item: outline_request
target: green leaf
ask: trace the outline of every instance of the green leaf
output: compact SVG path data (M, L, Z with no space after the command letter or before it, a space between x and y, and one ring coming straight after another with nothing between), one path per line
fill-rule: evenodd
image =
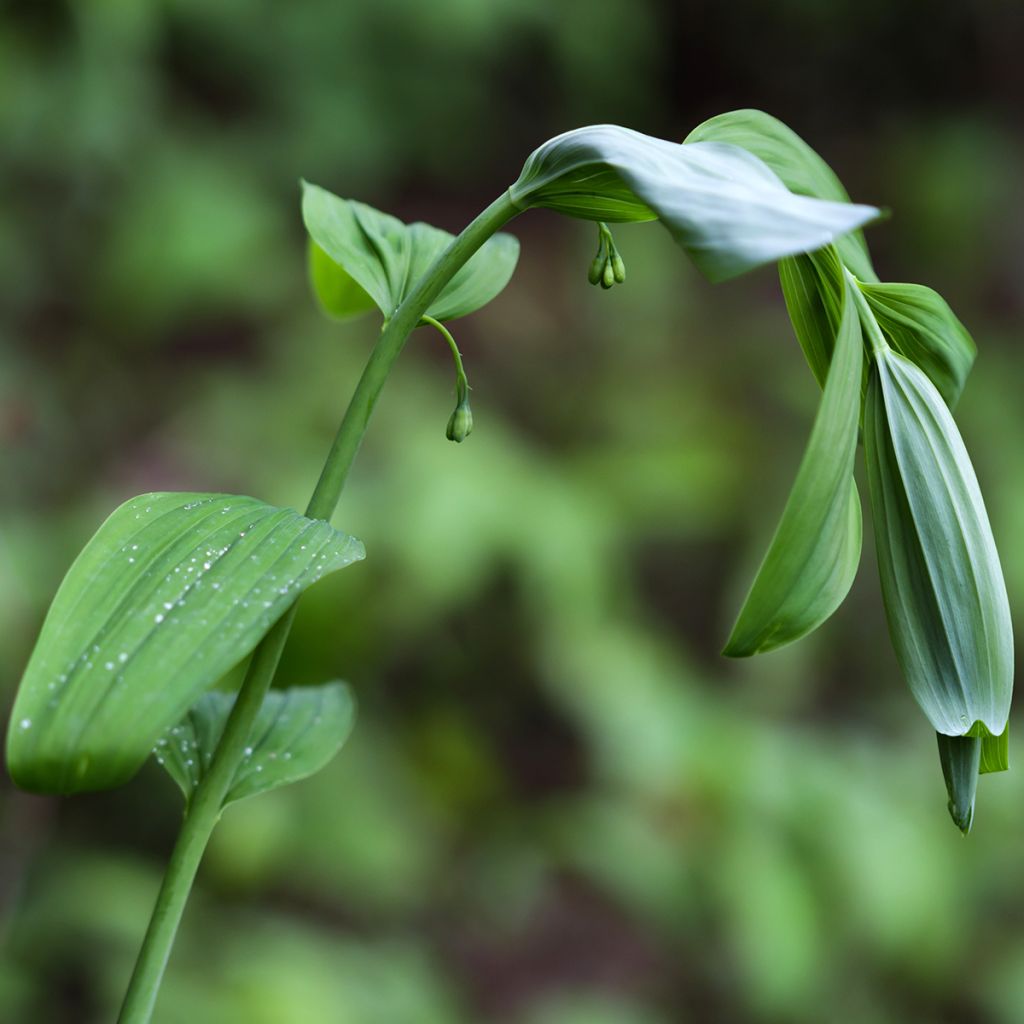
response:
M1008 770L1009 766L1008 745L1008 726L1001 735L995 737L989 736L981 738L980 773L995 773Z
M759 110L741 109L716 116L698 126L687 136L686 143L705 142L728 143L739 146L758 157L777 174L788 189L799 195L840 202L849 202L849 196L838 178L826 162L796 133L781 121ZM864 281L876 281L866 243L861 231L851 231L835 241L842 260L858 278Z
M894 348L924 370L951 408L955 405L974 362L976 347L970 335L939 294L924 286L913 284L875 284L861 284L861 289L883 332Z
M421 222L410 225L359 202L343 199L317 186L303 182L302 216L311 239L338 268L334 276L326 266L316 267L312 282L320 303L333 313L333 295L338 292L350 297L354 289L349 280L364 291L388 319L434 261L448 248L455 236ZM457 272L425 311L438 320L450 320L470 313L489 303L507 284L518 261L519 243L513 236L500 232L489 239ZM351 298L343 307L346 316L357 311Z
M247 655L302 591L323 576L365 556L361 543L323 523L248 497L216 494L145 494L120 506L99 529L69 570L53 602L20 685L8 734L8 769L17 785L39 792L68 793L117 785L129 779L148 756L157 738L231 667Z
M568 215L603 221L640 221L658 218L711 281L723 280L788 255L817 249L880 215L876 208L794 195L765 163L745 149L727 143L703 142L679 145L610 124L577 129L548 141L529 157L519 178L508 192L519 208L546 207Z
M341 266L333 261L311 238L308 247L308 263L310 282L315 296L322 310L333 319L344 320L372 310L376 304L370 296Z
M785 258L779 262L779 277L791 322L806 359L820 386L825 387L841 315L844 280L838 255L834 247L830 246L813 254Z
M1013 679L1013 642L1009 608L999 558L974 470L946 403L921 368L890 348L874 352L865 411L865 451L883 596L895 652L914 695L937 732L950 736L1002 734L1006 726Z
M306 778L323 768L340 749L351 731L356 707L350 690L344 683L334 682L318 686L271 690L265 698L252 729L252 741L234 775L223 805ZM204 694L177 725L172 726L158 741L153 754L180 788L188 805L196 788L207 773L237 695L214 691Z
M948 807L951 818L965 836L969 833L973 823L982 741L976 737L952 736L937 733L940 761L949 799Z
M800 638L815 629L838 608L851 587L859 562L861 543L861 510L852 472L857 441L863 356L861 331L853 301L848 295L843 303L836 347L810 440L773 540L723 652L729 656L747 656L773 649Z

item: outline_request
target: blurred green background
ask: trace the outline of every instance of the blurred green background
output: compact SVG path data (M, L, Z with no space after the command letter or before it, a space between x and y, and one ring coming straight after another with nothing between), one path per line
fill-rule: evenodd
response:
M386 391L335 522L366 541L367 562L323 583L304 600L280 676L283 684L349 678L362 706L353 740L321 776L230 809L210 849L166 981L156 1020L174 1024L671 1024L689 1021L1018 1022L1024 1018L1024 776L1019 769L982 781L974 835L963 841L948 818L933 735L899 676L885 631L869 537L855 590L837 616L806 642L752 662L728 663L717 654L782 506L818 396L789 329L772 269L712 289L654 224L617 230L630 281L606 295L587 286L593 226L533 212L512 224L524 251L511 287L487 309L455 326L474 388L475 435L461 447L443 439L453 394L449 356L436 335L416 334ZM298 3L191 0L0 3L0 695L8 707L50 597L70 561L113 505L146 489L231 490L302 508L377 327L372 318L338 327L319 317L307 292L297 181L301 176L404 217L457 230L513 179L532 148L564 129L606 120L672 139L721 110L756 105L788 121L833 164L854 197L895 211L869 234L881 278L935 286L974 332L981 354L957 414L986 492L1014 605L1024 611L1024 416L1020 343L1024 312L1024 21L1017 1L640 3L635 0L458 0ZM112 1021L181 815L175 788L151 766L124 790L58 802L0 789L0 1021L86 1023Z

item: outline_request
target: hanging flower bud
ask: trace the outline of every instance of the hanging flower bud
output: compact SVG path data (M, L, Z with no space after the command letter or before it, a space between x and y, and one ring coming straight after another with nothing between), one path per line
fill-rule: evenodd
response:
M624 261L616 250L611 257L611 265L615 282L620 284L625 282L626 273Z
M472 413L467 394L465 397L461 398L452 413L447 425L446 436L448 440L460 443L466 439L472 431L473 423Z

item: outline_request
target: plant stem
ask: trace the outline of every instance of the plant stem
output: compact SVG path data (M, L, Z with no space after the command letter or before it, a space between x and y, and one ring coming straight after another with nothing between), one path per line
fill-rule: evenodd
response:
M255 718L271 685L297 610L295 603L258 644L207 773L195 791L167 867L118 1020L120 1024L148 1024L173 943L197 870L236 770L243 757ZM427 270L389 320L372 351L344 415L306 511L307 517L328 520L332 517L381 390L410 333L418 325L432 300L476 251L518 211L506 192L474 219Z

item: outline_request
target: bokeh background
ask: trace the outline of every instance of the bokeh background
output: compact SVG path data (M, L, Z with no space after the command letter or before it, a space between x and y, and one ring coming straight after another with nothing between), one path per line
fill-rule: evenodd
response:
M461 447L443 439L453 394L449 356L436 335L416 334L387 388L335 522L365 540L369 558L306 596L279 678L283 684L350 679L362 708L352 741L318 778L231 808L214 838L168 974L156 1019L167 1024L669 1024L681 1022L1018 1022L1024 1018L1024 774L983 779L974 834L965 842L948 819L933 736L899 676L885 631L869 536L857 585L838 615L805 642L747 664L717 654L780 511L812 419L818 392L793 340L772 269L715 288L704 283L656 224L617 230L630 281L606 294L587 286L593 226L535 211L512 224L524 247L513 283L489 308L455 325L473 385L477 432ZM832 163L855 198L894 210L869 236L881 278L937 287L975 334L981 353L957 414L986 492L1020 627L1024 624L1024 357L1023 12L1016 0L700 2L476 0L280 3L233 0L24 0L0 4L0 697L7 708L51 595L70 561L113 505L146 489L231 490L302 508L377 326L372 318L339 327L320 318L307 292L297 179L301 176L404 217L457 230L516 176L526 154L550 135L607 120L672 139L723 109L756 105L788 121ZM174 786L152 765L125 789L61 802L0 791L0 1021L86 1023L112 1021L181 813Z

